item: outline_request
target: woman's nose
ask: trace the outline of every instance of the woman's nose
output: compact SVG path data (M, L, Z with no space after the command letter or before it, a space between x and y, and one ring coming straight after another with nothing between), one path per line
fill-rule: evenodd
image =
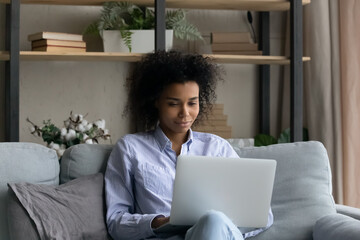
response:
M185 106L183 106L180 111L179 113L179 117L184 117L188 116L189 112L187 107Z

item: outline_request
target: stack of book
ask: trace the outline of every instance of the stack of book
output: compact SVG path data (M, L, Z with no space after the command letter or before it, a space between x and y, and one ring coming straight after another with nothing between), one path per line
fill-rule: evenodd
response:
M214 134L219 136L223 138L231 138L232 136L232 127L227 124L227 117L228 116L223 113L224 109L224 104L215 104L212 109L211 113L209 114L208 118L204 119L196 125L192 127L192 130L201 132L205 132Z
M83 40L82 35L76 34L63 33L51 32L39 32L34 34L28 35L28 40L31 41L32 51L60 52L86 52L86 44Z
M262 55L262 51L258 51L258 45L252 42L251 36L249 32L211 32L211 47L213 54L219 54L242 55Z

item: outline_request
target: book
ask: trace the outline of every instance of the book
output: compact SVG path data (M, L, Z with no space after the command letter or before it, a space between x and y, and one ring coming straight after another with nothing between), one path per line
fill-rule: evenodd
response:
M32 41L32 45L33 49L34 47L53 46L57 46L74 47L86 47L86 43L83 41L75 41L61 40L43 39L42 40L38 40Z
M249 32L212 32L210 35L210 39L211 43L251 43L252 40Z
M55 52L86 52L86 48L76 47L67 47L49 46L44 46L42 47L38 47L32 48L32 51L38 51Z
M262 55L262 51L213 51L213 54L226 55Z
M36 33L28 35L28 40L31 41L43 39L64 40L75 41L83 41L83 36L80 34L58 33L60 32L39 32L37 33Z
M245 51L243 50L252 51L257 51L258 49L258 45L254 43L218 43L214 44L211 44L212 51Z

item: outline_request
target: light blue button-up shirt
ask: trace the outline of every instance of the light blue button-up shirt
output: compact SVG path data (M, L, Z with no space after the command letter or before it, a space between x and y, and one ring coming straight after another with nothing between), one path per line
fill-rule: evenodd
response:
M143 239L151 237L155 235L151 227L151 223L154 218L159 215L169 216L171 207L173 188L173 184L175 177L176 162L177 158L175 151L172 150L172 143L163 132L159 126L153 131L126 135L119 140L115 146L109 158L107 169L105 175L105 184L107 211L106 219L109 232L114 239ZM204 133L190 131L188 140L182 145L180 155L187 155L218 156L233 157L239 157L227 141L215 135ZM245 234L246 237L255 235L264 229L259 229ZM268 227L273 223L272 214L270 210Z

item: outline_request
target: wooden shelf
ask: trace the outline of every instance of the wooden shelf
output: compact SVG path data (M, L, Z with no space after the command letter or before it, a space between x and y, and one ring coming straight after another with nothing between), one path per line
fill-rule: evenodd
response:
M46 61L50 60L57 61L115 61L132 62L136 62L140 60L144 55L139 53L111 53L97 52L75 53L51 53L47 52L25 51L20 51L20 60L31 61ZM260 64L283 65L290 64L290 58L283 56L264 56L242 55L217 55L209 54L207 55L203 55L214 59L214 60L219 63L250 64ZM0 52L0 61L6 61L10 59L9 54L10 53L2 51L4 52ZM303 57L303 62L310 61L310 57Z
M281 11L290 9L290 4L289 0L166 0L166 7L171 8L180 8L203 9L217 9L240 10L263 11ZM102 5L107 0L21 0L21 3L26 4L42 4L65 5ZM150 6L154 6L154 0L129 0L129 1L139 5ZM303 5L309 4L311 0L302 0ZM11 0L0 0L0 3L10 3Z
M10 60L10 58L9 53L4 51L0 51L0 61L6 61Z
M209 57L214 58L215 61L219 63L224 63L245 64L256 64L261 65L265 64L274 65L285 65L290 64L290 59L289 57L281 56L264 56L244 55L204 55ZM310 61L310 57L303 57L303 61L305 62Z

